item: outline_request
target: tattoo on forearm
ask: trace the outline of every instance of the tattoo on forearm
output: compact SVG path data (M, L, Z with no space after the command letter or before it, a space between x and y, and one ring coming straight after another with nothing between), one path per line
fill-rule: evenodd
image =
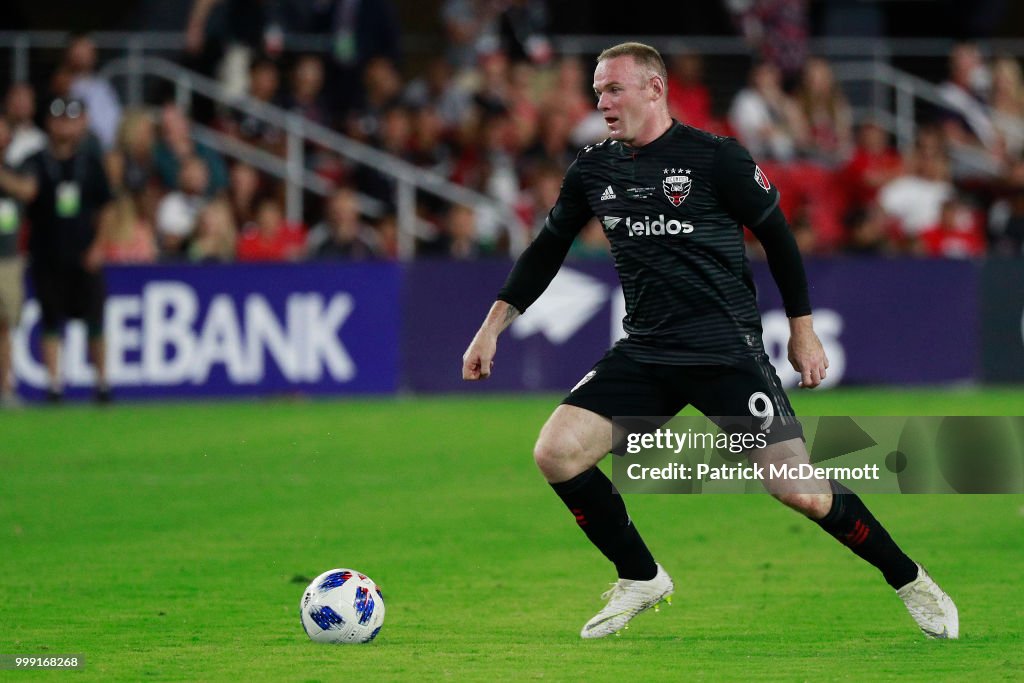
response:
M503 328L508 326L514 319L520 315L520 313L513 305L508 305L505 314L504 318L502 322Z
M521 313L513 306L506 303L504 311L500 311L499 301L490 311L486 320L484 326L498 334L504 331Z

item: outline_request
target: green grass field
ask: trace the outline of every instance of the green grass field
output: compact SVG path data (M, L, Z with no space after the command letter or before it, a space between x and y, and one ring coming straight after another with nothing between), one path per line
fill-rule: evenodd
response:
M592 549L534 467L529 452L556 397L389 400L74 406L0 413L0 653L85 655L83 671L0 673L11 680L186 681L472 681L831 680L835 679L1008 680L1024 678L1024 601L1020 575L1024 562L1024 496L874 496L867 502L907 551L925 564L959 604L962 640L926 642L881 576L808 522L763 495L631 496L626 502L655 554L677 580L673 607L640 616L622 637L583 642L578 629L600 606L599 595L614 578L611 566ZM372 576L383 587L388 615L380 638L368 646L320 646L307 641L296 608L306 580L336 566L351 566ZM954 391L844 391L793 394L797 410L805 414L1021 414L1024 392L1015 390Z

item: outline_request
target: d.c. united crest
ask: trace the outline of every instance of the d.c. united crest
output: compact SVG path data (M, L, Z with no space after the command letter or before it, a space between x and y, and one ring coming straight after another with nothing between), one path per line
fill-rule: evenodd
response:
M673 206L678 207L686 198L690 192L692 184L692 179L687 175L679 174L683 169L667 169L665 173L675 172L673 175L667 175L663 181L663 191Z

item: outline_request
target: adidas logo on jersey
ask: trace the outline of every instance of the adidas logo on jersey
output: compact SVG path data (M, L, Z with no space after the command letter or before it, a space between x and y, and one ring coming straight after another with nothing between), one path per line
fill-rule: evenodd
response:
M601 201L611 200L612 199L616 199L616 195L611 185L609 185L604 191L600 197Z
M664 214L660 214L655 220L651 220L649 216L644 216L643 221L626 217L626 227L630 235L634 237L643 236L652 236L686 234L692 233L695 229L693 224L673 219L666 221ZM605 222L609 218L605 216Z

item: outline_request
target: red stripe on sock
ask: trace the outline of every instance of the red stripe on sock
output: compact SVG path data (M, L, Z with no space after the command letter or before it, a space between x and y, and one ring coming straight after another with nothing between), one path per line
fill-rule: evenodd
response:
M846 544L851 548L856 547L863 543L867 538L870 532L870 528L859 520L856 520L854 529L844 537Z

